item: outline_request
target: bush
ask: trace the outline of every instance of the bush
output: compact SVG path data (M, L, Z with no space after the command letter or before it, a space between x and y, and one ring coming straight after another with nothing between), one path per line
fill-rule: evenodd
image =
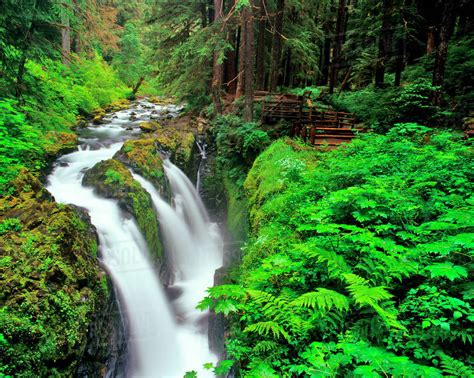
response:
M344 92L339 96L335 95L330 98L330 101L336 108L355 113L360 120L366 123L367 127L375 130L379 132L387 132L395 123L406 122L412 122L432 126L445 125L452 121L453 114L439 107L433 105L432 100L434 93L439 89L432 86L429 80L425 79L419 79L412 83L407 84L399 88L374 89L371 87L367 87L358 91L350 92Z
M270 143L270 139L267 133L259 128L256 123L243 123L240 117L231 115L217 117L213 124L213 132L219 152L219 162L223 168L232 168L231 172L239 177L233 177L242 180L243 176L259 153Z

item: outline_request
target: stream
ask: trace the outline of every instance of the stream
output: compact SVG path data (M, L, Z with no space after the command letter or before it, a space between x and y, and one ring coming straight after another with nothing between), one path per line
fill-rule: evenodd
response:
M151 183L136 173L132 172L134 177L150 195L159 221L162 236L174 283L164 289L155 266L151 260L146 242L133 218L123 213L116 201L98 196L93 189L82 185L83 173L100 161L112 158L126 140L140 135L139 123L155 117L177 115L181 108L174 105L155 105L143 99L134 103L130 109L108 114L103 125L90 125L79 133L79 149L58 159L52 172L49 176L47 188L59 203L73 204L87 209L99 236L99 253L101 263L112 279L117 296L121 313L127 332L126 371L120 372L119 376L132 377L181 377L188 371L196 371L199 377L214 376L208 371L203 369L203 364L208 362L217 363L217 357L210 351L208 339L208 314L195 309L196 304L205 296L205 290L213 285L214 271L222 265L222 241L217 225L211 222L197 191L186 175L168 159L164 161L165 172L172 190L173 199L171 204L165 201ZM105 375L109 377L117 375L109 372Z

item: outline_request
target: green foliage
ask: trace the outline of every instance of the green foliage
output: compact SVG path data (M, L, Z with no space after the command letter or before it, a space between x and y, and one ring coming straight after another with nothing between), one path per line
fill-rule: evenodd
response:
M114 71L96 54L92 59L83 59L78 57L67 67L54 60L44 59L40 62L30 60L25 64L26 70L24 79L25 89L23 95L24 104L9 98L0 98L0 135L2 142L0 149L0 193L4 193L7 189L8 183L17 175L19 170L25 167L32 170L39 170L45 166L47 158L46 154L53 150L60 154L63 147L67 149L71 148L69 138L57 138L58 133L71 131L80 115L89 115L94 109L105 106L127 95L128 91L123 83L119 81Z
M21 224L17 218L7 218L0 222L0 235L2 235L8 232L9 231L21 231Z
M316 152L289 140L278 140L257 158L245 181L244 187L248 198L251 229L250 239L244 247L240 273L234 284L210 289L208 297L200 304L202 308L210 307L226 315L231 321L231 335L227 347L228 355L240 361L243 376L264 372L270 376L292 375L337 376L440 376L454 372L459 362L459 371L466 371L472 362L469 352L472 342L472 287L467 278L472 275L473 223L473 153L469 143L448 132L437 132L415 123L401 123L392 128L386 136L368 134L360 137L344 148L324 153Z
M451 120L452 114L432 104L432 99L434 94L438 88L432 86L428 79L418 79L399 88L374 89L369 86L357 91L345 92L337 96L333 96L330 100L336 107L353 113L370 128L380 131L387 131L396 123L418 123L432 126L433 125L445 124Z
M270 139L267 133L259 128L256 123L243 123L240 117L232 115L227 115L216 118L213 123L213 131L219 153L218 159L221 167L227 169L231 168L233 170L229 172L227 176L241 184L243 180L242 173L245 172L255 159L258 154L270 143Z
M28 123L24 114L18 110L18 106L16 101L9 99L0 99L0 138L2 142L0 146L0 190L18 174L19 169L25 165L34 166L40 169L41 166L38 160L43 150L41 144L37 142L40 138L39 132Z
M120 79L130 87L132 87L137 84L140 78L148 76L147 67L144 60L144 55L145 45L141 42L138 27L130 22L125 25L124 30L120 39L120 51L114 56L113 64L117 69Z

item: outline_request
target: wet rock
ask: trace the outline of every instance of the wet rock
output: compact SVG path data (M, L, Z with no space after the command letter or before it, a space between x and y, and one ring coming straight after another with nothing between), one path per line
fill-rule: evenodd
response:
M23 170L11 184L10 195L0 199L1 223L0 247L4 262L0 295L4 307L0 329L10 347L2 350L0 361L5 374L15 376L47 376L52 372L48 369L54 365L57 376L74 376L88 345L87 335L89 326L95 315L103 311L107 296L107 290L102 281L103 274L97 259L97 238L87 213L83 209L57 204L35 175ZM102 344L101 353L106 357L110 345ZM92 376L99 375L97 370Z
M161 194L167 197L169 192L167 181L165 177L163 166L163 158L161 153L156 147L154 138L150 138L146 139L130 140L125 142L120 151L115 154L114 158L125 164L152 182Z
M142 131L146 133L150 133L156 131L160 125L155 122L141 122L139 126Z
M109 159L98 163L93 167L85 172L83 180L84 185L94 187L95 191L104 197L116 199L122 209L130 213L134 216L136 221L146 240L151 253L161 262L163 258L163 247L159 233L159 226L150 196L133 177L127 167L119 161L114 159Z

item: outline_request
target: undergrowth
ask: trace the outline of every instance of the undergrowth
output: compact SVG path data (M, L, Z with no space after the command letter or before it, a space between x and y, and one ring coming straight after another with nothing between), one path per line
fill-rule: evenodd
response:
M238 277L232 283L211 288L208 296L201 303L201 308L211 308L227 316L232 325L227 343L227 354L237 362L243 376L394 376L433 377L447 375L463 377L472 376L472 339L474 315L472 311L473 287L468 278L472 271L472 253L474 241L473 153L470 144L450 132L439 132L414 124L398 124L385 136L368 134L360 137L344 148L327 152L315 152L287 139L276 141L257 158L244 183L249 205L251 230L250 239L243 249L243 260Z

